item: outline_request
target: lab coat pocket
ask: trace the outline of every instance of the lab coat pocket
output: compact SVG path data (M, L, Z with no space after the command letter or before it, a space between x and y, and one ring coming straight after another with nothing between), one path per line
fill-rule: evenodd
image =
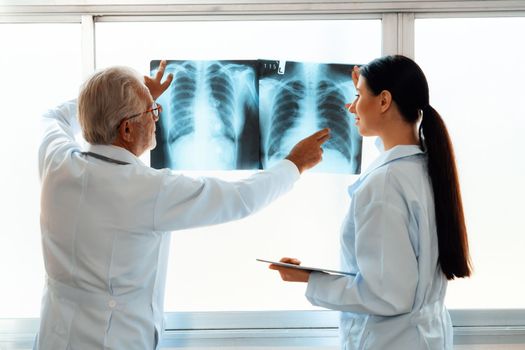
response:
M341 324L342 339L344 339L344 343L343 350L361 350L366 349L365 347L369 333L370 333L367 326L369 316L360 314L349 314L345 317L343 317Z
M70 331L72 322L76 311L76 305L62 298L58 303L55 304L56 310L56 321L53 328L54 333L58 335L67 339L69 338Z
M371 349L369 342L370 338L370 332L369 330L365 330L362 337L361 342L359 349L362 350L366 350Z
M361 319L359 324L359 328L360 329L356 330L356 335L359 334L359 344L358 349L361 350L366 350L370 348L371 331L369 325L369 323L370 315L366 315Z
M69 342L69 334L71 325L75 312L75 306L66 300L54 297L44 305L43 315L47 315L45 317L44 324L38 337L39 348L44 349L52 349L56 350L67 349Z

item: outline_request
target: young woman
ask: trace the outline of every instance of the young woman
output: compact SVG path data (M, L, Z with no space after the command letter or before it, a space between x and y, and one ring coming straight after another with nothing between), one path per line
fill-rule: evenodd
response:
M470 276L471 268L467 237L453 148L444 122L436 110L430 106L428 84L420 67L409 58L397 55L379 58L360 68L354 67L352 75L358 94L354 102L346 107L355 115L355 123L362 136L379 136L385 150L348 190L352 199L349 212L343 223L341 241L342 269L355 273L355 276L341 276L280 267L274 264L269 267L279 271L283 280L308 283L306 297L314 305L341 311L340 330L343 349L411 350L424 349L452 349L453 337L451 320L444 304L447 280ZM283 262L300 264L299 259L283 258Z

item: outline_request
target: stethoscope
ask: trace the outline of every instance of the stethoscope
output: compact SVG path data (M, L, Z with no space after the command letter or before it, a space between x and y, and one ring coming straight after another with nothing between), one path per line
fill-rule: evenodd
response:
M103 161L115 164L122 165L126 165L131 163L127 162L126 162L118 160L101 155L97 153L91 152L81 152L82 155L85 155L93 157Z

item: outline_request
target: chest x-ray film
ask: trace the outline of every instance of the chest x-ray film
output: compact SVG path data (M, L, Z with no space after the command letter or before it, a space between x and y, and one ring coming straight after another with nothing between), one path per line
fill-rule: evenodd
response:
M172 73L174 78L170 86L157 101L163 108L157 127L157 147L151 154L151 166L157 168L166 167L183 170L215 170L260 169L260 142L259 138L257 60L249 61L207 61L173 60L167 62L165 74ZM161 61L151 61L151 75L155 74Z
M351 78L352 65L307 63L283 61L259 60L259 114L261 134L261 160L264 168L269 167L286 156L298 141L318 130L327 127L331 129L331 137L323 146L323 161L312 170L321 172L344 173L356 174L360 172L362 147L362 139L355 126L353 116L344 108L345 104L354 100L356 91Z
M354 174L360 173L362 140L354 125L352 117L343 106L355 98L355 90L351 78L352 65L306 63L269 60L235 61L196 61L167 61L165 75L171 72L174 76L172 84L157 101L164 107L157 125L157 148L151 152L151 166L157 168L167 167L179 170L224 170L268 168L286 156L297 142L318 130L327 127L331 129L331 137L323 146L323 161L311 171ZM151 61L151 75L155 75L161 61Z

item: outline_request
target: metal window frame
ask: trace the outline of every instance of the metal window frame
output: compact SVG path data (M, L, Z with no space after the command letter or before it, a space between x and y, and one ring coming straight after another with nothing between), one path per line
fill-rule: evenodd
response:
M265 0L261 1L253 0L157 0L153 2L145 0L109 0L105 1L97 0L25 0L21 5L19 0L4 0L0 6L0 13L21 14L37 13L41 14L52 13L86 13L106 15L114 14L119 15L129 14L134 15L144 14L151 15L165 14L182 15L197 15L238 14L242 15L253 14L273 15L280 14L330 14L355 13L415 12L444 13L448 12L475 11L485 12L490 11L514 11L525 10L525 4L520 0L418 0L355 0L351 1L329 0Z
M338 330L339 312L324 310L316 311L264 311L242 312L196 312L166 313L166 319L167 323L165 341L167 346L183 346L187 345L206 346L219 343L227 345L244 340L252 345L263 346L275 346L279 345L298 346L329 346L338 344ZM454 328L454 344L508 344L525 343L525 310L474 309L466 310L450 310Z
M61 5L59 1L52 1L57 5L49 5L47 0L35 1L30 5L0 5L0 23L79 23L81 27L82 70L85 77L95 71L95 26L97 22L156 21L314 20L382 19L382 54L400 53L414 58L414 26L417 18L496 17L525 17L525 1L432 1L388 1L378 0L343 2L331 0L321 2L293 0L281 4L278 0L259 2L247 0L231 1L195 1L191 2L158 0L160 4L151 4L131 0L122 5L97 5L95 0L85 0L76 5ZM256 346L336 346L338 342L338 313L333 311L249 311L243 312L194 312L166 313L166 330L164 346L211 346L216 347L245 345ZM525 344L525 309L484 309L480 310L450 310L454 326L455 344ZM8 348L30 347L38 327L38 319L0 319L0 345L8 344Z
M339 343L338 334L338 313L334 311L248 311L244 312L190 312L166 313L166 327L162 347L219 347L257 346L264 347L307 347L311 348L331 346L337 347ZM454 326L454 344L525 344L525 310L471 309L473 310L449 310ZM0 345L10 349L31 348L40 321L34 317L30 319L0 319Z

